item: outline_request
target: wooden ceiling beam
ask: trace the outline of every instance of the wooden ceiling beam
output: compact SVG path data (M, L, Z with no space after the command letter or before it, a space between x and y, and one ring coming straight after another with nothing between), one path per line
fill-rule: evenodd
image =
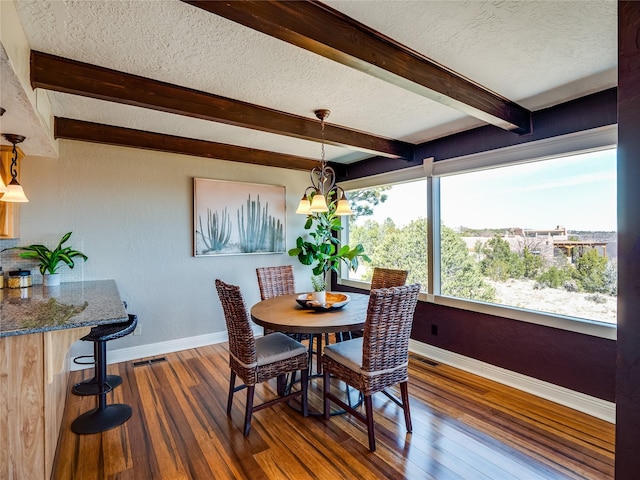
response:
M318 160L291 155L201 140L156 133L65 118L55 117L54 122L54 138L60 138L112 145L188 155L275 167L299 170L310 170L318 165Z
M48 54L31 51L31 83L33 88L40 88L181 115L318 142L322 140L319 121L207 93ZM384 138L339 126L325 124L325 143L384 157L412 159L413 144Z
M217 1L181 0L204 10L310 51L327 58L369 74L494 125L521 134L531 133L531 112L522 107L454 72L413 50L389 38L343 14L317 1Z

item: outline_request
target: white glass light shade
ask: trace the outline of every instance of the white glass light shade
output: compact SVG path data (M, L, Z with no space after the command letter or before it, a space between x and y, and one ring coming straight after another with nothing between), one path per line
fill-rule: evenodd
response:
M27 202L29 201L24 193L22 186L18 183L13 181L6 187L6 191L0 199L0 201L9 202Z
M317 192L313 197L310 207L310 212L317 213L328 212L329 210L327 205L325 196Z
M300 200L300 202L295 213L297 214L301 214L308 215L312 213L310 209L310 203L306 195Z
M7 191L7 187L3 180L1 176L0 177L0 193L3 193Z
M347 199L343 198L342 199L338 201L336 209L335 214L339 216L343 216L352 215L353 213L350 207L349 202Z

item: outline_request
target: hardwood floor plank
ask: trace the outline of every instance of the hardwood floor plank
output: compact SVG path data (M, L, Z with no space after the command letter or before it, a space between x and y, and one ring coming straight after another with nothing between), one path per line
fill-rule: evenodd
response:
M134 361L109 366L109 373L123 376L123 384L108 395L108 403L119 402L131 405L133 417L122 426L94 435L75 435L68 427L75 417L96 406L96 398L69 395L54 466L53 480L87 480L118 479L155 480L178 479L215 480L347 479L522 480L613 479L614 427L608 423L522 392L444 365L425 363L411 355L409 390L414 433L406 433L402 410L382 394L373 397L377 452L369 453L366 427L350 415L335 415L327 422L320 416L303 417L297 410L282 403L254 414L250 436L246 439L242 432L246 391L235 394L231 416L225 414L229 376L227 344L220 344L165 355L166 361L155 361L133 367ZM313 411L322 411L321 378L310 381L310 404ZM256 403L276 396L275 380L256 387ZM73 372L72 383L81 380L83 372ZM342 388L338 381L332 388Z

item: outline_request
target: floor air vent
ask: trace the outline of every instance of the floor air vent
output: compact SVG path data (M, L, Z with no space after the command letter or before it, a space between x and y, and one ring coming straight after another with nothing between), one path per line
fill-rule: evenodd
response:
M440 364L428 358L413 354L410 354L409 357L414 360L423 363L436 367Z
M156 363L166 361L166 357L160 357L156 358L142 361L138 361L133 363L133 367L137 367L146 365L150 365Z

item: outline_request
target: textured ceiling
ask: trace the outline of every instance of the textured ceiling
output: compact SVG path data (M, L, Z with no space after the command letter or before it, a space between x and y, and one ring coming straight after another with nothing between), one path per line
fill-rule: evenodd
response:
M133 1L102 0L68 1L16 0L17 11L31 49L211 93L310 118L316 108L329 108L332 112L328 122L384 137L418 143L484 123L476 119L402 88L177 0ZM536 110L617 85L616 1L329 1L324 3L527 109ZM48 92L54 115L76 119L316 158L320 152L317 143L248 129L55 92ZM337 147L327 147L327 159L346 162L363 158L367 155ZM39 154L36 145L27 139L23 147L26 153Z

